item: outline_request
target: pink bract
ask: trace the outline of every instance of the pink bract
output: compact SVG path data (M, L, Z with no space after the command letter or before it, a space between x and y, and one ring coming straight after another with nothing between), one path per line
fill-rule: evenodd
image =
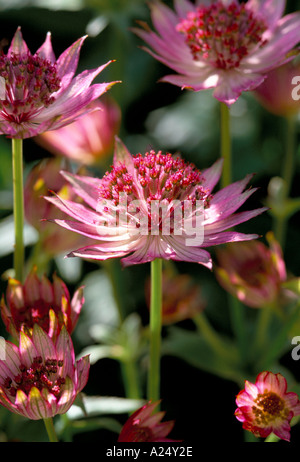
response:
M53 417L58 414L65 414L73 403L77 395L87 383L90 365L88 355L75 362L74 348L70 337L66 329L62 329L56 343L35 323L32 338L21 332L19 346L7 341L5 346L6 356L5 360L0 360L0 403L10 411L33 420L45 419Z
M195 5L188 0L174 0L174 11L159 1L152 1L150 5L152 21L156 31L152 31L147 24L141 23L142 28L134 28L134 32L148 44L150 48L145 48L152 56L177 73L165 76L161 80L181 87L197 91L214 88L213 94L216 99L229 105L235 102L243 91L253 90L262 83L268 72L293 58L289 53L300 40L300 13L298 12L282 16L285 8L285 0L250 0L246 3L240 3L236 0L196 0Z
M64 156L80 164L91 165L105 163L108 157L112 155L114 144L114 138L117 134L120 128L121 116L120 108L114 100L106 98L92 102L90 109L94 109L89 113L84 115L74 122L59 129L45 132L36 138L37 143L55 155Z
M12 138L26 138L35 136L47 130L54 130L72 122L85 113L92 110L86 106L108 90L115 82L95 84L91 85L92 81L111 61L95 69L85 71L74 77L77 67L81 48L86 36L81 38L63 52L56 61L51 42L51 36L48 32L45 41L33 56L23 38L19 27L14 36L6 55L2 54L0 58L0 133Z
M267 75L267 77L261 85L255 89L253 93L262 106L268 111L278 116L286 117L290 117L299 113L300 109L299 100L293 98L292 91L294 87L292 84L293 78L300 75L300 65L298 59L296 59L285 64L271 71Z
M166 438L173 428L174 426L174 421L160 422L166 413L160 412L153 413L159 402L149 402L143 406L131 415L124 425L119 435L118 442L172 442L173 440Z
M259 374L256 379L255 384L245 381L245 389L239 392L236 398L236 403L238 407L235 412L237 419L243 423L243 428L252 432L255 436L265 438L273 432L275 435L284 440L290 441L290 422L293 417L300 415L300 402L297 394L293 392L287 392L287 380L279 373L275 374L271 372L266 371Z
M95 240L95 244L72 251L68 256L77 256L89 259L104 260L116 257L123 257L122 262L124 266L149 262L159 258L199 263L212 268L211 256L205 248L223 243L257 238L257 234L247 234L225 230L253 218L267 209L263 208L238 213L234 213L256 189L244 190L251 176L232 184L212 195L212 191L221 176L222 161L218 160L213 166L201 172L192 164L170 154L151 151L143 156L139 154L133 157L120 140L117 140L113 168L101 179L62 172L76 193L83 199L84 203L80 204L55 196L46 198L72 219L52 219L61 226Z

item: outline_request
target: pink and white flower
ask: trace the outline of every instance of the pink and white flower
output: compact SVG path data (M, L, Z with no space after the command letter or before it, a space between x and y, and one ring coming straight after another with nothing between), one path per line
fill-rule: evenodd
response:
M62 53L56 61L51 42L51 36L49 32L42 46L32 55L18 28L9 47L7 54L1 54L0 59L0 133L12 138L26 138L34 136L48 130L54 130L72 122L85 113L92 110L86 106L107 91L115 82L90 85L94 79L110 62L91 70L86 70L74 77L78 63L79 55L85 36L79 39Z
M156 31L152 31L147 24L141 23L142 28L134 28L134 32L150 46L146 49L152 56L176 72L177 74L164 76L161 80L178 86L196 91L214 88L213 94L215 98L229 105L235 102L242 92L252 90L261 84L270 70L292 59L289 53L300 40L300 13L296 12L283 16L286 0L251 0L241 3L236 0L196 0L195 4L187 0L174 0L174 11L159 1L152 1L151 6L152 21Z
M34 420L51 418L58 414L65 414L73 403L77 395L87 383L90 365L88 355L75 362L74 349L71 339L66 329L62 329L59 336L54 343L41 327L34 324L32 339L21 331L20 336L19 347L7 340L5 347L6 356L5 360L0 360L0 404L15 413Z
M265 208L234 213L256 189L244 190L251 176L232 184L212 195L212 190L220 178L222 167L222 160L218 160L213 166L201 172L193 165L168 153L150 151L143 156L139 154L133 157L124 145L117 140L113 168L101 179L62 172L76 193L83 199L84 203L80 204L64 199L60 196L46 197L47 200L71 217L71 220L63 219L52 220L65 228L95 240L94 244L73 251L67 256L77 256L89 259L102 260L117 257L123 257L122 262L124 266L149 262L159 258L181 261L196 262L211 268L212 264L210 255L205 248L223 243L257 238L257 234L244 234L226 229L248 220L263 212Z
M239 392L236 398L236 403L238 407L235 412L236 418L243 423L243 428L252 432L255 436L265 438L273 432L275 435L284 440L290 441L290 422L293 417L300 415L300 402L297 394L293 392L287 392L287 380L279 373L276 374L266 371L259 374L256 379L255 384L245 381L245 389Z

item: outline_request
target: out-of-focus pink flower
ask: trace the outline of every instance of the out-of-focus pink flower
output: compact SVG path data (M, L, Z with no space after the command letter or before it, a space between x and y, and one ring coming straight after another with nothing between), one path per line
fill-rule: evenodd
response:
M299 101L294 99L292 96L292 89L293 91L292 81L294 77L300 75L300 63L297 59L283 65L271 71L267 75L267 77L263 83L255 89L254 94L263 107L273 114L280 116L287 117L291 115L296 114L300 111L300 106Z
M162 306L162 323L166 325L179 322L188 319L192 318L198 313L204 310L205 304L200 287L188 274L181 274L172 276L164 272L163 275L163 282L162 291L163 295ZM148 307L150 307L150 281L147 281L146 288L146 299L148 303Z
M81 117L72 123L59 129L45 132L38 136L36 140L39 144L53 154L65 156L81 164L88 165L104 162L108 156L113 152L114 138L118 133L120 127L121 115L120 109L116 102L111 99L107 98L92 102L90 107L93 111Z
M57 338L62 327L65 326L70 334L74 331L82 307L84 302L83 287L78 288L71 299L69 291L65 283L54 273L52 284L46 276L38 278L35 268L28 275L23 285L15 279L9 279L6 291L6 297L2 296L0 307L1 307L1 316L7 330L14 338L18 339L21 331L30 336L32 335L34 324L40 325L48 334L52 338Z
M300 402L297 394L292 392L287 392L287 380L279 373L275 374L271 372L261 372L257 377L255 384L245 381L245 389L239 392L236 398L236 403L238 407L235 412L237 419L243 423L243 428L251 432L256 436L265 438L273 432L275 435L284 440L290 441L290 421L295 416L300 415Z
M50 32L47 36L45 41L39 49L32 55L18 27L7 53L0 56L0 133L13 138L29 138L48 130L56 129L72 122L80 116L92 109L86 107L93 101L108 90L115 82L90 85L92 81L109 63L92 70L86 70L74 77L78 63L80 50L86 37L81 38L68 48L56 59L52 48Z
M158 412L154 413L154 409L158 406L158 402L149 402L143 406L131 415L124 425L119 435L118 442L169 442L176 441L166 438L174 427L174 421L161 422L166 412Z
M195 4L187 0L174 0L174 11L159 1L151 1L152 21L156 31L152 31L147 24L142 24L142 28L133 29L149 46L146 50L155 58L178 74L164 76L161 80L178 86L196 91L214 88L213 96L228 105L234 103L243 91L252 90L262 83L268 71L293 58L287 55L300 40L300 13L296 12L282 17L285 6L285 0L251 0L241 3L236 0L196 0Z
M24 208L26 221L32 225L39 232L39 239L40 251L46 256L50 256L57 255L63 252L69 251L76 246L86 244L89 240L83 237L67 231L52 224L45 220L46 218L53 217L53 208L57 217L57 209L52 206L43 197L51 190L59 194L66 199L71 199L75 200L75 195L67 181L59 173L62 167L67 168L66 163L62 158L49 158L41 161L32 168L27 177L24 188Z
M73 220L59 219L53 220L59 225L98 241L93 245L72 251L68 256L78 256L89 259L103 260L116 257L123 257L122 262L125 266L144 263L159 258L181 261L196 262L211 268L211 255L203 248L227 242L254 239L257 235L225 230L256 216L267 209L263 208L238 213L234 213L256 189L243 192L251 176L234 183L212 195L212 191L221 176L222 160L217 161L213 166L201 172L193 165L168 153L150 151L143 156L139 154L133 157L119 139L116 144L114 163L111 171L106 173L103 179L74 175L63 172L64 177L71 183L73 190L84 200L85 204L78 204L59 196L46 198L49 202L57 206L61 211L70 216Z
M62 329L59 336L55 342L45 333L41 327L34 324L32 339L21 331L20 336L19 347L7 340L5 347L6 356L5 360L0 360L0 403L9 410L32 420L51 418L58 414L65 414L73 403L77 395L87 383L90 365L88 355L75 362L74 348L70 336L65 328Z
M279 299L281 284L287 278L285 264L280 246L274 237L273 233L269 232L266 237L269 243L269 247L259 241L246 242L229 245L223 249L217 249L217 265L215 269L216 277L223 288L235 296L246 305L257 308L265 306Z

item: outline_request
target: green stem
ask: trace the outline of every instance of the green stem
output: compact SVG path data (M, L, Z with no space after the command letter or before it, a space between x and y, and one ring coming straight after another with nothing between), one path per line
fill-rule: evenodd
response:
M24 219L24 197L23 186L23 139L12 139L12 155L13 177L14 210L15 239L14 260L15 278L22 282L23 278L24 264L24 243L23 239Z
M160 394L160 359L161 337L162 315L162 259L156 259L151 262L151 290L150 313L150 359L148 381L148 399L154 401L159 400Z
M260 370L267 370L271 367L274 362L284 354L287 340L291 331L299 319L300 303L299 301L292 310L289 316L284 319L282 323L281 328L277 331L275 337L273 334L271 341L268 342L268 348L265 348L259 356L258 355L257 368Z
M292 182L294 170L294 159L295 151L296 131L295 129L296 125L295 117L291 116L286 119L287 128L286 126L286 146L283 166L282 173L282 178L284 181L284 188L282 200L283 204L288 198L290 193ZM276 238L280 244L283 249L285 241L287 222L288 216L285 214L279 217L276 217L274 227L274 233Z
M224 347L223 343L220 339L219 337L209 323L203 312L201 312L196 314L193 318L194 323L196 324L198 330L203 336L207 342L218 355L222 357L224 354Z
M123 322L125 309L124 308L124 297L122 297L122 290L123 282L120 265L119 261L116 259L110 259L102 263L102 265L106 270L109 277L112 287L114 297L118 311L118 315L120 324Z
M55 431L53 422L52 418L46 418L45 417L44 422L48 436L50 442L58 442L58 439Z
M269 345L268 340L269 342L269 327L272 316L274 312L274 307L270 304L260 308L256 329L255 337L254 342L252 349L253 353L256 358L258 354L260 358L265 350L266 345Z
M220 129L221 133L221 156L224 160L222 176L221 183L222 181L222 187L228 186L232 182L231 161L231 145L230 122L230 114L228 106L224 103L220 103L221 115L221 125Z
M126 395L127 398L132 399L139 399L140 397L139 378L137 372L136 364L133 358L131 358L127 361L122 363L121 364L124 380Z
M118 260L112 259L102 263L107 272L109 276L112 285L113 293L116 304L118 311L119 324L121 326L124 320L126 310L124 304L124 297L122 297L124 282L123 282L120 264ZM139 399L141 394L140 391L139 381L139 377L137 369L137 365L136 361L134 357L131 357L126 360L120 363L125 389L126 397L133 399Z

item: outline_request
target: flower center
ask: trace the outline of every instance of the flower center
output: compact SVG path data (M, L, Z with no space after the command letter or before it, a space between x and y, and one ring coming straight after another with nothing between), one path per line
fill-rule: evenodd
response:
M251 408L256 418L256 424L259 426L266 426L278 418L283 419L287 417L288 411L285 407L284 401L276 393L267 391L263 394L258 394L257 398L254 401L256 405Z
M36 301L24 306L23 308L15 308L13 311L13 318L16 325L18 331L24 330L21 327L25 325L26 329L32 329L35 323L44 329L42 330L49 331L49 310L53 309L56 314L60 314L61 308L53 304L49 304L43 300L36 300Z
M42 357L37 357L33 359L32 364L28 367L24 365L20 365L18 374L12 378L7 377L4 382L4 386L12 397L16 396L18 390L22 390L27 395L28 395L32 387L37 387L40 391L45 388L56 397L60 396L62 390L62 386L65 382L65 379L59 376L60 369L63 365L63 361L49 358L43 361Z
M151 151L146 153L144 158L140 153L133 157L133 161L135 169L135 173L129 173L125 165L121 164L112 167L111 172L107 172L104 177L100 189L100 197L114 201L115 206L120 203L120 193L124 193L132 197L132 199L138 199L140 196L138 192L142 186L144 200L149 202L152 200L167 200L170 202L176 198L193 194L194 199L202 199L206 201L207 205L211 197L209 191L205 190L201 185L203 178L200 171L192 164L188 163L181 159L172 157L171 153L163 154L160 152Z
M187 43L195 60L206 60L213 66L219 69L230 69L238 67L242 59L248 55L256 46L259 46L263 44L262 36L267 28L263 21L255 16L246 6L245 3L239 4L232 2L228 5L224 5L222 1L216 1L212 5L207 7L203 6L199 7L194 11L189 12L186 18L181 21L177 26L177 30L184 34L186 43Z
M49 106L55 99L52 94L59 90L60 86L60 79L57 75L56 66L49 61L38 56L39 55L32 56L29 54L17 54L13 53L9 57L5 55L0 55L0 87L1 91L0 108L3 117L9 121L20 124L39 112L39 109Z
M164 220L170 220L170 232L174 231L174 217L179 209L181 214L187 200L194 207L199 200L204 207L208 207L212 197L209 191L202 186L203 180L202 174L193 164L187 163L182 159L173 157L170 153L163 154L159 151L149 151L143 157L140 153L133 157L134 170L130 173L125 165L121 164L113 166L111 171L105 174L99 192L99 201L105 200L99 208L108 219L110 213L117 211L124 216L138 229L141 225L140 219L143 215L143 226L147 220L148 230L156 230L153 234L161 233ZM107 221L106 224L112 225Z

